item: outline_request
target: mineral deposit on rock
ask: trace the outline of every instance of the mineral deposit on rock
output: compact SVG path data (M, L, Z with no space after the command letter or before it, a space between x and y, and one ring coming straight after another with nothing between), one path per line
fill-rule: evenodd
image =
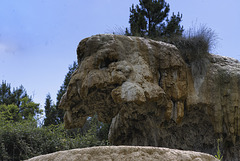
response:
M77 49L78 62L79 66L72 76L66 92L61 100L60 107L66 111L64 118L66 128L82 127L88 116L92 116L97 113L99 121L107 123L111 123L109 134L109 141L114 145L133 145L156 146L205 152L216 155L217 139L222 138L223 140L220 147L226 160L233 160L240 157L240 143L239 139L240 133L240 63L234 59L210 54L206 54L206 56L187 62L183 59L184 57L175 46L163 42L137 37L133 37L113 35L97 35L85 39L81 41Z
M178 150L165 148L150 147L132 146L104 146L102 147L96 147L70 150L66 151L61 151L50 154L38 156L28 160L29 161L219 161L212 156L208 154L198 152Z

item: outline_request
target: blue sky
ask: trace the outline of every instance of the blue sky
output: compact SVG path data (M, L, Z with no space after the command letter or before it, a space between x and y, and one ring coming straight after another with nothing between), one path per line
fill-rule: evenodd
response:
M1 22L0 29L0 81L5 80L13 87L17 87L22 84L26 89L29 95L32 95L35 102L40 103L43 108L46 96L49 92L54 100L54 103L56 99L56 94L62 84L70 64L77 60L76 49L78 44L83 38L98 34L109 33L119 28L129 27L129 7L133 4L138 4L138 0L44 0L0 0L0 18ZM187 29L195 24L204 24L213 29L217 34L219 38L218 44L216 49L212 51L212 53L235 58L240 60L240 30L240 0L166 0L170 5L170 12L179 12L183 14L183 20L181 24Z

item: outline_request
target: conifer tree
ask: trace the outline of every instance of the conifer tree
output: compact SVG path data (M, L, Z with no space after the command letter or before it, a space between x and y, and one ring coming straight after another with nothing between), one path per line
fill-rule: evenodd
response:
M45 112L46 118L44 120L44 126L54 125L58 124L58 121L56 119L56 113L57 115L56 107L53 103L51 97L49 93L46 97L45 105L44 109L45 107Z
M75 70L77 69L77 64L75 60L72 65L69 66L69 70L65 77L64 81L60 88L60 89L57 94L57 100L56 104L53 104L50 94L49 94L46 96L45 107L46 118L44 120L44 126L47 126L52 124L55 125L59 124L63 122L64 114L64 110L58 108L61 98L66 91L72 75Z
M182 15L180 15L179 11L177 15L176 15L173 13L170 20L167 17L166 23L167 21L167 25L163 27L163 35L167 36L165 37L170 37L174 35L175 36L181 36L183 31L183 26L180 25L181 20L182 22L181 18L182 20Z
M159 37L160 36L169 37L177 35L181 35L183 31L183 27L179 25L183 17L179 13L175 16L174 12L169 21L168 16L170 9L170 8L169 4L164 1L166 0L139 0L140 4L135 6L135 8L133 4L130 10L130 16L129 20L130 26L130 33L127 28L126 31L126 35L141 36L147 36L153 38Z
M69 70L65 77L64 81L57 94L57 100L56 107L57 113L56 117L58 118L56 118L59 122L59 123L63 122L64 112L64 110L58 108L61 98L66 91L72 75L75 70L76 70L78 66L75 60L72 65L69 66Z
M2 84L0 86L0 104L3 104L8 105L12 103L11 98L11 85L7 83L5 82L7 81L2 81Z

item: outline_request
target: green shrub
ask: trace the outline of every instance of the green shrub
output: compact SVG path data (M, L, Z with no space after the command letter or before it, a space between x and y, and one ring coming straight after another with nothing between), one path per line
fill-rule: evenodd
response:
M97 128L96 124L92 121L92 124L85 135L81 135L78 128L74 133L70 130L65 130L62 124L58 125L53 125L46 127L37 127L37 121L28 120L20 122L13 122L5 120L0 115L0 160L22 160L30 158L36 156L50 153L62 150L66 150L76 148L81 148L93 146L108 145L108 142L105 140L100 140L97 136Z
M1 125L0 130L0 140L1 150L0 152L1 160L22 160L32 156L32 153L34 153L35 141L34 143L33 139L36 139L34 135L35 134L36 122L30 122L26 121L14 123L9 121L5 121L4 124Z

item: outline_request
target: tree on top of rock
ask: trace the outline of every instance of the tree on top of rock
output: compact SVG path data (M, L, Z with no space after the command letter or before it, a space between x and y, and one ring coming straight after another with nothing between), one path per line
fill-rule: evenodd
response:
M129 20L130 26L130 33L127 28L126 31L126 35L139 36L147 36L153 38L160 37L158 36L169 37L178 35L182 35L183 29L183 27L179 24L182 20L182 16L179 12L176 16L173 12L173 14L169 20L168 18L168 14L170 10L170 8L169 4L164 1L166 0L139 0L140 4L135 6L135 8L133 4L130 10L130 16Z

